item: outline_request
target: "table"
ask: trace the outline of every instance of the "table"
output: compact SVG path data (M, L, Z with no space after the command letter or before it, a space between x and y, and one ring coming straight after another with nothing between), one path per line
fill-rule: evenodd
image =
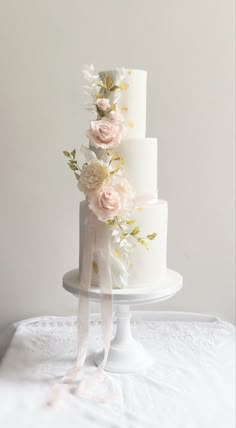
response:
M87 428L184 428L235 428L235 327L213 316L186 313L154 311L134 311L131 322L133 335L152 355L153 365L134 373L126 374L108 373L118 394L118 398L106 405L74 396L70 386L66 386L60 403L51 409L46 403L52 384L70 368L75 360L77 351L77 317L67 317L43 316L18 322L15 333L0 367L0 426L10 428L30 427L39 428L76 428L80 427ZM89 352L85 369L91 373L95 371L93 357L96 350L103 345L100 333L99 314L91 314L90 328ZM114 320L114 332L116 327L116 320Z

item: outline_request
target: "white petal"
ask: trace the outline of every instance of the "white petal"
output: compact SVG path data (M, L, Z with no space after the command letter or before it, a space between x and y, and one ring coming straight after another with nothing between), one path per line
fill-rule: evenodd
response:
M80 149L81 153L87 162L88 161L97 159L97 157L95 153L90 149L87 147L83 145L82 144Z

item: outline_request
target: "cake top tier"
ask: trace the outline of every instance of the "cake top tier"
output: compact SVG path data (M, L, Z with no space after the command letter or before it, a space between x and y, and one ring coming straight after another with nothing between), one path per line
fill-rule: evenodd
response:
M120 97L117 103L119 109L122 114L127 131L126 138L135 138L133 137L144 138L146 135L146 91L147 73L145 70L129 69L124 69L124 77L122 80ZM112 78L114 82L118 82L120 75L120 71L116 70L108 70L98 73L101 75L106 73Z

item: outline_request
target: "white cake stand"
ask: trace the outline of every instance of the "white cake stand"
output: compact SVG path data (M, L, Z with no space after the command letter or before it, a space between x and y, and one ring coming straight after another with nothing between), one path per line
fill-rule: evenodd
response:
M107 363L105 368L107 371L119 373L128 373L137 371L148 366L152 363L152 359L142 345L133 338L131 330L130 321L131 316L130 309L130 305L144 304L158 302L168 299L175 295L182 287L182 276L176 272L171 270L167 270L167 275L150 288L145 287L122 289L113 289L113 302L117 307L116 316L117 314L117 328L115 336L111 344ZM63 278L63 287L69 292L78 297L80 292L78 285L79 272L77 268L65 274ZM91 300L97 302L100 298L100 289L96 288L90 288L88 295ZM103 355L103 351L95 354L94 358L97 365L102 361Z

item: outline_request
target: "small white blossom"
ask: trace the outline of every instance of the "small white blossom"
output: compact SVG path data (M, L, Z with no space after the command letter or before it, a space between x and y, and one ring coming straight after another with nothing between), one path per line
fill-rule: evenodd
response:
M95 104L96 100L96 95L99 89L97 84L99 80L99 76L95 71L94 65L90 64L92 65L84 65L82 72L85 79L88 83L87 85L84 85L85 95L89 97L90 101L89 102L85 107L88 111L92 112L96 112L96 108Z

